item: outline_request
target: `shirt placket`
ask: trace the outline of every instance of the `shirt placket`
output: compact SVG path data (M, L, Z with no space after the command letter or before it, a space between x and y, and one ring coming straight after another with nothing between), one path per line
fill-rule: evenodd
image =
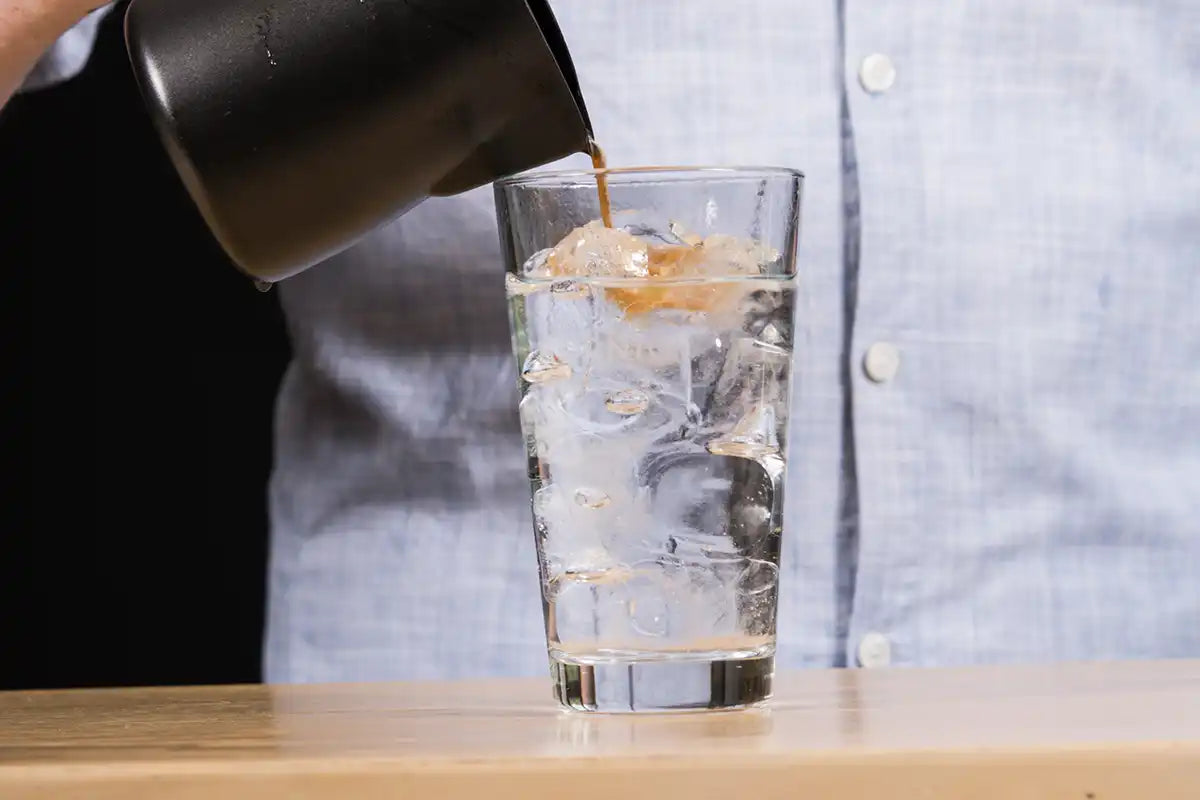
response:
M857 208L847 207L847 223L852 237L856 224L857 264L846 264L853 323L845 351L849 383L852 429L857 546L845 643L847 664L871 667L919 660L911 633L904 630L905 608L911 604L919 578L918 511L923 501L914 448L919 447L918 382L924 344L916 333L920 318L922 201L923 190L915 99L918 88L905 80L905 68L915 57L911 4L897 0L869 3L844 0L844 64L846 104L851 147L844 159L848 197L857 198Z

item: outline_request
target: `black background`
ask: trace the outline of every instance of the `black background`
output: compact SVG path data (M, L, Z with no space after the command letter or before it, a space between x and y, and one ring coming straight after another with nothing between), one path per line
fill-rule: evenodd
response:
M0 114L0 290L4 362L3 473L10 488L0 502L0 689L260 681L267 533L265 486L270 470L273 399L289 353L276 292L261 293L229 263L207 232L158 143L133 84L121 32L124 4L108 15L87 71L73 82L14 98Z

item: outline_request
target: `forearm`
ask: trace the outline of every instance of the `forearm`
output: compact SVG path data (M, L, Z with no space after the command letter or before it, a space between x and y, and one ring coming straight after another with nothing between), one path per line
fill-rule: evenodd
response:
M26 76L41 56L54 42L92 9L103 4L103 0L0 0L0 106L6 103L21 85Z

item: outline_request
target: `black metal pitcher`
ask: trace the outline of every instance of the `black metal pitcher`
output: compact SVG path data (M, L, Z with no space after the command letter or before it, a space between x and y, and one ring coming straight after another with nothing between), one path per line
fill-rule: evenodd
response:
M352 245L361 237L430 196L452 195L590 148L591 127L567 49L546 0L134 0L126 16L126 38L134 73L147 107L184 184L218 241L243 272L273 282L293 275Z

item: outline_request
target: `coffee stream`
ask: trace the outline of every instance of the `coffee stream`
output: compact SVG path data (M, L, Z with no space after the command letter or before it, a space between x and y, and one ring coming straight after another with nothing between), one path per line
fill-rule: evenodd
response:
M594 140L589 142L593 168L596 172L596 180L601 218L606 228L613 228L609 193L606 156L600 146Z

